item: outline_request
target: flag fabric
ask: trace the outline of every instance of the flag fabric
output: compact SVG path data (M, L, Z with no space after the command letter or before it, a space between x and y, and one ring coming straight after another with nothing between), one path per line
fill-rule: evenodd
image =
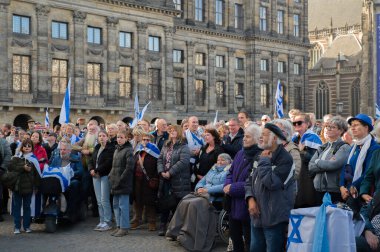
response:
M145 113L147 109L151 102L149 102L149 103L145 105L141 112L139 113L138 117L138 121L141 121L142 120Z
M49 115L48 108L46 108L45 119L45 126L48 130L50 126L49 118Z
M70 112L70 93L71 81L71 77L68 82L68 85L65 94L61 109L60 113L59 122L60 124L67 123L69 122Z
M137 125L140 112L139 109L139 104L138 95L136 91L134 106L134 117L133 121L129 124L130 128L134 128Z
M152 143L147 143L145 147L140 143L138 147L136 149L135 153L137 152L144 151L148 154L156 158L158 158L160 154L160 151L156 145Z
M380 109L378 104L376 102L375 106L376 104L376 119L379 119L380 117Z
M218 111L217 109L216 113L213 124L215 126L217 124L218 116Z
M283 97L281 83L279 79L278 81L277 88L275 97L276 103L276 111L278 118L282 118L284 117L283 106Z

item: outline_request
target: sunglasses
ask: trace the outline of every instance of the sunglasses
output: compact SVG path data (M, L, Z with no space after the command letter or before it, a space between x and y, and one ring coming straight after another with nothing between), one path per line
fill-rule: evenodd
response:
M29 145L26 145L22 147L26 148L31 148L33 146Z
M43 132L43 134L49 134L51 132Z
M150 141L150 139L142 139L142 141Z
M305 122L303 121L294 121L296 122L292 122L293 126L300 126Z

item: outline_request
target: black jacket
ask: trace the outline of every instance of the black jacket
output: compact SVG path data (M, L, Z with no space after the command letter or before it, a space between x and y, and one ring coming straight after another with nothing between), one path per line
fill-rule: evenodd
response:
M166 132L164 132L163 136L160 138L158 142L157 141L158 136L157 134L157 130L152 133L152 134L154 137L154 142L160 151L161 151L162 148L164 144L169 137L169 134Z
M226 153L230 155L232 159L235 157L236 153L242 149L243 145L243 141L244 133L243 133L239 130L236 136L231 140L230 135L226 136L223 142L222 146Z
M198 169L195 169L195 175L198 175L205 176L207 173L217 161L219 154L224 153L223 148L219 145L215 145L215 148L209 153L206 152L208 145L204 145L201 149L199 156L199 165Z
M113 157L112 168L109 174L109 179L111 186L111 194L115 195L126 194L131 194L133 189L133 178L134 166L133 149L130 143L128 142L121 146L117 146Z
M98 157L98 153L101 145L99 144L96 145L92 156L88 165L89 170L95 170L95 172L99 174L100 177L105 176L106 176L110 173L112 166L113 159L113 155L115 150L115 146L112 142L108 142L103 150ZM97 168L96 166L97 163Z

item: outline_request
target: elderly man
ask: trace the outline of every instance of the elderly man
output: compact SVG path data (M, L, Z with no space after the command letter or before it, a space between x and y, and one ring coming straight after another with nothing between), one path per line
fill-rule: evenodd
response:
M290 211L293 207L295 185L293 176L294 172L294 167L292 157L285 149L282 143L286 138L279 127L271 123L266 123L261 135L259 147L263 149L256 168L254 163L252 175L247 181L245 189L246 193L245 197L248 203L248 208L251 218L251 242L250 251L283 251L286 237L286 232Z
M266 123L267 123L271 121L271 118L267 115L263 115L261 118L261 123L263 127Z
M235 118L231 118L228 123L229 130L229 134L228 135L224 137L222 147L224 148L225 152L229 154L231 157L233 159L238 151L242 149L243 145L244 130L243 132L242 132L238 122Z
M163 119L157 119L156 123L157 125L157 130L152 133L154 140L153 141L159 149L161 151L162 148L164 143L169 137L169 135L167 131L168 125L167 127L167 122Z
M70 165L71 169L73 170L74 176L71 178L69 187L66 189L65 196L67 200L67 213L71 220L76 220L78 216L80 205L84 195L81 192L81 184L83 173L83 169L82 164L78 156L71 153L72 149L72 145L68 142L66 140L62 140L59 144L60 145L59 150L59 156L55 156L51 162L50 167L64 167Z
M34 119L30 119L27 121L28 127L28 131L30 132L34 131L35 125L35 120Z

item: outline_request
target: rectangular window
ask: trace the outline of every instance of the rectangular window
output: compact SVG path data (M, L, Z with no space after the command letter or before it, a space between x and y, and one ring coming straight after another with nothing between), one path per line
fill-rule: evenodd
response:
M149 45L148 47L149 51L153 51L158 52L160 51L160 37L153 36L149 36Z
M278 67L278 72L281 73L285 73L286 71L286 67L285 62L281 61L278 61L277 65Z
M182 0L173 0L175 9L179 11L181 11L181 13L176 16L178 17L183 17L183 7Z
M128 66L120 66L119 69L119 95L120 97L131 98L132 96L132 67Z
M243 6L240 4L235 4L235 14L234 12L235 20L235 28L237 29L241 29L241 31L244 27L244 17Z
M225 83L220 81L219 81L217 82L216 83L216 105L219 107L226 107L226 102L225 87Z
M205 54L203 53L196 53L195 62L196 65L200 65L205 66Z
M54 59L52 61L52 92L57 94L61 94L65 93L68 81L68 60Z
M278 11L277 12L277 30L278 34L284 34L284 11L280 10Z
M52 23L52 38L58 39L62 39L67 40L68 38L68 25L67 23L54 21Z
M260 7L259 12L259 18L260 20L259 25L260 31L266 31L267 29L267 8L265 7Z
M220 55L216 55L215 62L215 66L219 68L224 68L224 56Z
M152 100L160 100L162 99L161 84L161 78L160 69L155 69L151 68L148 73L149 75L149 99Z
M261 59L260 62L260 70L263 71L269 71L269 60L267 59Z
M302 88L300 87L295 87L295 108L298 109L302 110L303 109L302 102Z
M183 58L183 51L181 50L173 50L173 62L176 63L183 63L184 59Z
M206 91L205 86L205 81L203 80L196 80L195 83L195 102L197 106L205 106Z
M184 79L182 78L172 78L174 79L175 91L175 104L178 105L184 105Z
M295 37L299 37L300 36L299 32L300 16L297 14L295 14L293 18L293 26L294 24L293 34Z
M29 36L30 32L30 17L15 15L13 15L13 33L28 34Z
M87 94L93 96L100 96L101 94L101 64L95 63L88 63L87 66Z
M215 24L218 25L223 25L223 0L216 0L215 3Z
M99 44L99 46L102 42L102 30L101 28L91 27L89 26L87 29L87 42L90 43L95 44Z
M235 61L235 69L239 70L243 70L244 68L244 59L242 58L236 58Z
M270 101L269 84L261 84L261 93L260 91L261 96L260 99L261 103L261 107L268 108L270 107Z
M204 20L204 5L203 0L195 0L195 20L198 21L203 22Z
M16 55L14 55L13 58L12 76L13 78L13 91L18 92L29 92L30 90L31 75L30 56Z
M128 32L119 32L119 46L123 48L131 48L132 46L132 33Z
M300 75L300 64L296 63L295 62L293 66L294 72L295 75Z
M240 96L244 96L244 83L236 83L235 86L235 96L242 95Z

